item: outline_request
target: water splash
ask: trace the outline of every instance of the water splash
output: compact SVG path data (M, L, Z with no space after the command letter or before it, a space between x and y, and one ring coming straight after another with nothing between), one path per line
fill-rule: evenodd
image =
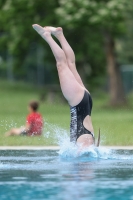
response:
M54 138L54 140L60 147L59 153L60 157L64 158L68 158L68 159L72 158L76 158L84 156L92 157L93 158L97 158L108 159L110 154L110 149L100 147L98 148L94 146L92 146L81 151L80 151L78 146L70 141L69 132L64 129L59 127L59 126L45 122L45 126L46 128L44 137L48 138L52 138L52 141Z
M50 122L45 121L45 128L44 137L47 138L54 140L54 143L58 144L60 146L62 142L64 142L66 140L70 140L68 134L68 132L64 129L54 124L48 123Z
M0 123L0 127L2 127L2 131L4 132L8 131L12 128L17 128L17 124L18 123L14 122L14 120L10 119L12 120L6 121L8 120L1 120Z
M74 144L69 142L70 141L64 141L60 146L59 154L62 159L68 160L79 159L83 161L102 160L133 160L133 150L119 150L121 149L114 150L109 148L103 147L99 147L91 146L81 151L79 150L78 146Z
M73 159L77 159L81 158L87 160L95 160L100 159L111 160L109 159L118 160L133 160L133 157L130 151L130 155L128 155L127 151L113 150L109 148L102 147L98 147L92 146L81 151L80 151L78 146L71 142L70 141L69 132L64 129L59 127L59 126L46 122L45 125L47 130L45 133L45 137L47 138L51 138L59 145L60 149L58 153L60 157L61 158L67 160Z
M64 146L65 145L60 146L60 149L59 154L61 157L62 158L68 159L73 158L78 158L82 159L80 158L87 160L85 159L89 160L106 159L110 159L111 155L111 151L113 150L107 148L101 147L90 146L90 147L81 150L80 151L78 146L74 144L69 142L70 143L66 143L68 144Z

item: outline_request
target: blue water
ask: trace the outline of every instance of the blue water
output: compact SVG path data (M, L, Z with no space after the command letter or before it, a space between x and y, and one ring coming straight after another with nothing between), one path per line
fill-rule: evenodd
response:
M122 151L124 150L111 150L103 148L94 148L87 150L82 154L75 150L76 147L66 148L67 144L64 148L62 146L60 151L50 150L2 150L0 152L0 200L42 200L46 199L51 200L102 200L106 199L109 200L124 200L133 199L133 150Z

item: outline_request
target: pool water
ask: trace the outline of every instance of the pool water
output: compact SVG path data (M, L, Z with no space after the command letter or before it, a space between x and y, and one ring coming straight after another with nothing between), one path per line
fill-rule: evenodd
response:
M124 200L133 199L133 150L110 150L99 148L100 149L95 149L78 156L74 156L69 152L53 150L0 150L0 200L42 200L46 199L51 200L98 200L104 200L102 199L111 200Z

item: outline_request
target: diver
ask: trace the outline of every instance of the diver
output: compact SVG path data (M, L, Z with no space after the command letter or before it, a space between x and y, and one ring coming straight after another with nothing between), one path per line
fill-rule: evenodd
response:
M61 89L64 96L68 102L68 103L70 107L71 118L70 129L70 141L75 143L81 147L85 148L95 144L94 136L94 131L91 118L92 103L92 99L90 94L89 92L85 87L77 71L75 61L75 56L73 51L66 39L63 33L63 31L61 27L56 28L48 26L46 27L42 27L38 24L34 24L33 27L49 45L52 51L56 61L57 70L58 72ZM59 41L61 45L61 47L57 44L51 35L55 36Z

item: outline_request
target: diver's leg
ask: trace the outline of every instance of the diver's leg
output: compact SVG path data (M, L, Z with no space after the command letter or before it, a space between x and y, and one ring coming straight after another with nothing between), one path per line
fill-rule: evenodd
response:
M56 28L52 27L48 27L51 29L51 32L59 41L66 56L67 61L69 68L73 74L78 83L86 90L88 91L85 87L79 74L76 68L75 60L75 56L74 52L69 44L66 39L63 33L63 31L61 27ZM94 132L91 120L91 117L88 115L87 115L83 122L85 128L93 133Z
M38 25L33 25L33 27L45 40L49 45L53 53L56 60L57 67L60 83L61 89L64 96L67 100L71 106L74 106L80 102L83 97L84 93L84 88L78 83L70 69L69 70L68 64L65 53L64 52L60 47L53 39L51 36L51 32L48 28L44 28Z
M67 62L69 67L76 79L80 85L84 87L84 85L78 72L76 68L75 60L75 56L74 52L69 44L66 39L63 33L63 31L61 27L56 28L52 27L51 26L51 31L52 33L59 41L66 56Z

